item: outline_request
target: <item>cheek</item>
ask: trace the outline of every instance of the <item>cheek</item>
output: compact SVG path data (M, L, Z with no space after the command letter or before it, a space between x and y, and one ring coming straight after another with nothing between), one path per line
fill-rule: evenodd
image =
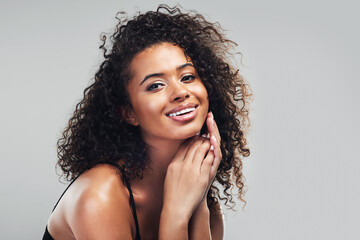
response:
M208 104L208 94L206 89L204 85L202 84L200 84L194 88L194 93L203 101L205 102L202 102Z
M204 120L205 122L209 106L209 101L207 91L205 87L202 83L200 83L195 86L194 86L192 90L193 94L197 97L200 102L202 106L202 111L199 113L202 115L200 115Z
M154 115L152 114L158 115L156 114L161 114L161 106L158 101L149 101L151 102L146 102L148 103L144 106L146 106L146 110L145 110L148 114L149 115Z
M145 123L149 122L153 119L157 119L155 120L158 121L158 118L162 116L163 106L161 99L157 98L158 99L153 99L148 97L144 97L138 102L137 106L139 106L135 110L136 114L139 119L139 121Z

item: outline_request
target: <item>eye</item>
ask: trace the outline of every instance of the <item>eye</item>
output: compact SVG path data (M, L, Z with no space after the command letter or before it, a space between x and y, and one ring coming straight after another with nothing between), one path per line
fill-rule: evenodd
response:
M196 78L194 75L184 75L186 76L182 77L181 81L186 82L190 82Z
M153 83L149 86L148 86L146 90L149 91L154 91L158 89L165 84L161 83Z

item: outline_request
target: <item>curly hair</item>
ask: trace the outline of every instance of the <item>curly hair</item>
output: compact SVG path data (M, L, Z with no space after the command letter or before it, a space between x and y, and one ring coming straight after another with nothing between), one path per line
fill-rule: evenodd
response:
M230 65L228 58L233 55L230 51L238 44L224 37L223 30L218 24L206 21L203 16L195 11L184 12L177 6L173 8L166 5L160 5L156 11L149 11L144 14L139 14L129 21L125 12L118 13L116 17L119 21L113 34L108 38L102 34L103 44L99 47L103 50L104 60L95 75L94 82L84 90L84 97L76 106L75 110L58 142L58 166L62 168L64 178L71 181L83 171L105 161L116 162L122 159L126 177L131 178L141 178L143 172L149 164L147 156L147 147L141 137L139 128L127 123L120 112L122 107L132 107L127 90L128 83L131 78L129 67L135 55L154 45L166 42L172 43L182 48L187 56L191 59L200 78L207 89L209 100L209 110L213 112L221 137L221 149L223 158L218 169L217 174L208 194L208 203L212 206L220 200L225 200L225 204L232 208L235 204L232 197L231 190L235 184L238 190L238 198L244 202L244 179L242 171L242 157L248 157L250 153L245 136L249 124L248 109L251 93L248 85L240 74L238 69ZM218 187L219 183L223 187L222 195ZM105 46L110 42L110 47Z

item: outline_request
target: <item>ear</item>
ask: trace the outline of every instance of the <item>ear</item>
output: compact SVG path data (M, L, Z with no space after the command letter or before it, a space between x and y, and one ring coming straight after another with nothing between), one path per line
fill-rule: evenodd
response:
M122 117L127 123L134 126L138 126L139 124L136 119L136 117L132 109L130 108L132 107L121 107L120 110Z

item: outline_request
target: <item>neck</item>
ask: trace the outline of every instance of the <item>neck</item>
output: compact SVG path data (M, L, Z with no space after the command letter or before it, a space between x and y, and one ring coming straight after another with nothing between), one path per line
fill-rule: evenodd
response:
M186 140L180 140L158 139L152 139L154 138L149 139L144 137L144 142L148 145L149 149L147 153L150 161L149 168L143 172L143 179L141 180L141 184L144 188L148 184L158 186L162 188L165 179L168 166L171 162L177 153L182 144Z
M182 144L185 140L176 140L160 139L154 140L154 139L150 141L145 141L146 143L149 147L148 156L150 160L150 165L151 171L162 176L163 177L165 177L168 165L169 165L177 153Z

